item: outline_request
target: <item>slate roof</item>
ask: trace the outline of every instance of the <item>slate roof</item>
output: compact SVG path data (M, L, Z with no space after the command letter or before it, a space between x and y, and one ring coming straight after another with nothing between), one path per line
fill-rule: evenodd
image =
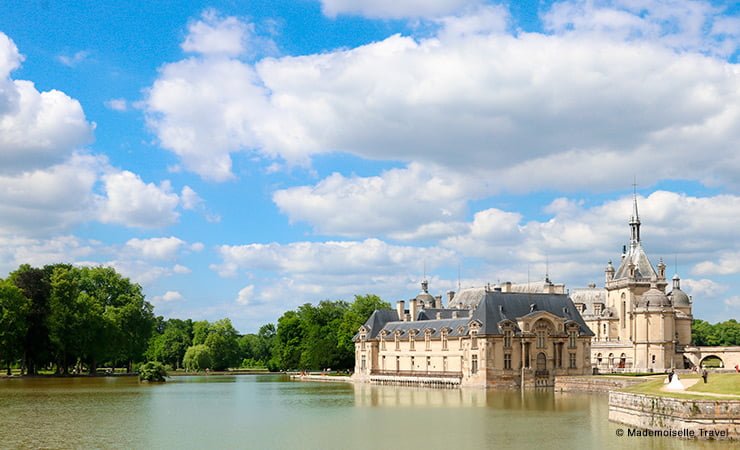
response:
M442 329L447 328L449 338L468 334L470 324L477 320L480 324L480 335L502 335L501 322L507 319L516 322L517 318L544 311L578 324L580 335L594 336L592 331L587 326L570 298L564 294L503 293L496 291L488 291L482 288L475 291L479 302L471 309L422 309L417 315L417 320L408 322L400 321L395 310L378 310L373 313L364 326L369 329L368 339L376 338L383 329L391 340L396 332L400 332L402 337L408 339L409 330L417 330L416 339L423 340L426 328L433 329L432 338L440 337ZM437 313L440 313L441 319L436 319Z
M640 242L637 242L636 244L630 247L629 251L622 261L614 276L615 280L629 277L629 263L631 262L635 264L635 279L642 281L650 281L653 277L657 278L657 274L649 260Z

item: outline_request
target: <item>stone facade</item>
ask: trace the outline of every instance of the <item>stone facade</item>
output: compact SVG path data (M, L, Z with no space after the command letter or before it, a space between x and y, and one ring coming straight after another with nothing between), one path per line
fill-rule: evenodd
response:
M693 318L691 300L681 289L679 276L675 275L672 280L672 290L667 294L666 266L661 259L656 268L651 263L642 245L637 202L635 198L632 217L629 223L631 236L629 247L625 246L618 269L610 261L605 270L605 288L598 288L594 285L581 289L574 289L571 295L584 320L594 333L591 350L591 359L596 369L601 372L637 372L664 371L673 368L685 368L688 362L684 360L683 349L691 343L691 323Z
M457 299L451 294L449 302L452 307L442 308L441 298L428 295L426 281L421 293L409 302L410 310L404 309L405 302L399 302L396 310L376 311L360 329L356 337L356 363L354 379L358 381L381 383L490 387L553 386L555 376L591 373L590 346L592 334L567 295L552 293L526 293L486 288L463 290Z

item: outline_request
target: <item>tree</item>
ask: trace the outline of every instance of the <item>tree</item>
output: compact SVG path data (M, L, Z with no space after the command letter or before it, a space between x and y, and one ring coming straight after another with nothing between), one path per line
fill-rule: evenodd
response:
M147 358L165 363L176 369L180 368L183 359L187 348L191 346L192 322L189 320L169 319L161 325L161 332L156 334L150 339L148 348L146 354Z
M213 362L213 358L211 350L207 345L201 344L188 347L183 360L183 365L187 371L200 371L212 367Z
M27 264L23 264L15 271L9 275L8 280L23 291L25 297L30 300L30 310L27 317L28 328L23 341L23 365L27 374L34 375L38 373L38 369L46 364L51 360L49 334L47 323L49 312L50 282L50 276L54 266L47 266L42 269L34 268Z
M226 318L218 321L210 326L208 335L205 340L205 344L211 349L213 358L213 369L218 370L224 370L238 365L239 347L238 340L239 336L237 331L233 326L230 319Z
M22 357L24 340L28 330L27 316L31 307L31 301L24 296L23 291L9 281L0 280L0 362L5 362L7 367L7 374L11 375L11 365L20 358Z
M277 332L273 352L274 359L273 363L275 368L279 370L295 369L299 368L301 357L301 343L303 339L303 330L301 324L301 319L295 311L286 311L278 320Z
M365 323L375 310L386 309L391 309L391 305L376 295L370 294L364 295L356 295L354 302L350 305L349 309L345 314L342 321L338 338L338 345L346 355L354 355L355 348L353 338L358 332L360 327Z
M155 361L150 361L140 366L139 371L139 377L140 381L155 382L166 382L167 373L164 367L161 362Z

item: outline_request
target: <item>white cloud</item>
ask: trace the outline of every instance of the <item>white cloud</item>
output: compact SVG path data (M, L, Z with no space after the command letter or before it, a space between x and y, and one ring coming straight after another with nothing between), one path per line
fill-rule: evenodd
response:
M313 186L302 186L275 191L273 200L282 212L288 215L291 221L304 221L309 223L320 233L333 235L362 236L395 233L412 233L416 235L434 235L434 230L429 228L421 232L416 228L443 219L447 221L461 215L465 208L466 195L470 189L466 186L467 180L450 178L443 173L426 170L420 165L412 164L408 168L388 170L375 177L348 177L335 173Z
M167 291L162 295L153 297L152 300L155 304L158 303L162 303L179 302L184 301L184 297L180 292L176 291Z
M196 242L191 245L191 250L195 252L199 252L203 250L205 248L204 244L200 242Z
M339 15L359 15L371 18L398 19L403 18L431 18L443 16L458 12L467 7L480 4L483 0L436 0L432 1L426 0L320 0L323 13L330 18Z
M97 197L92 193L101 167L105 165L105 161L96 157L80 155L73 155L68 161L45 169L36 169L15 174L0 174L0 234L22 234L28 236L47 234L51 232L65 230L76 224L89 220L96 206Z
M175 274L188 274L193 273L191 269L185 266L179 264L175 264L172 269Z
M239 56L245 52L249 35L254 32L253 26L243 22L234 17L220 17L215 10L210 9L203 12L200 19L192 22L188 26L188 34L181 46L185 52L222 56Z
M230 153L250 150L266 158L283 160L289 165L307 165L313 155L330 152L347 152L367 159L412 162L444 168L459 178L480 178L490 191L511 190L522 192L543 189L575 190L581 188L608 190L625 185L624 178L634 175L650 183L665 178L688 178L712 184L737 185L740 164L734 144L740 140L740 69L725 60L700 53L691 45L679 51L661 36L624 37L613 33L574 34L500 33L494 7L488 20L462 15L442 27L439 35L421 40L397 35L359 47L294 57L265 58L253 65L238 59L194 57L164 66L147 99L148 120L163 147L179 155L184 168L216 181L232 178Z
M248 305L253 298L254 294L254 285L248 285L239 291L236 301L237 304L244 305Z
M109 100L105 102L105 106L109 109L122 112L127 111L128 107L128 103L126 99L120 98L115 98Z
M106 196L101 208L100 217L100 222L121 224L132 227L152 228L170 225L177 221L179 214L176 210L180 199L177 194L171 192L171 187L168 182L163 182L158 186L152 183L144 183L138 175L128 171L121 171L103 175Z
M716 262L710 260L698 262L694 267L692 271L698 275L721 275L740 274L740 249L739 251L727 252L723 252L716 256L718 261Z
M211 267L223 276L233 276L240 270L253 271L262 270L296 274L328 274L339 275L380 273L391 274L401 270L418 270L426 260L428 267L436 267L453 259L453 253L447 250L435 248L420 248L408 246L395 246L376 239L359 241L297 242L283 245L275 243L269 244L252 244L237 246L224 245L218 248L223 263Z
M185 186L182 190L180 196L182 204L183 209L188 210L193 210L199 207L203 202L202 198L191 188L189 186Z
M732 29L736 18L729 18L723 15L725 8L714 6L710 2L689 0L573 0L554 3L551 9L542 16L546 28L555 32L582 35L603 35L628 40L658 40L674 49L714 53L726 56L730 55L737 49L740 42L738 28Z
M100 245L92 241L88 241L71 235L59 236L47 239L33 239L21 236L4 236L0 233L0 274L6 274L16 269L22 264L28 264L37 267L49 264L74 262L92 255L100 250Z
M681 279L681 286L683 290L693 297L702 301L711 300L717 298L727 291L728 286L706 278L698 279L689 279Z
M91 52L84 50L82 50L77 52L72 55L59 55L57 58L59 62L66 66L71 67L75 67L80 63L87 59Z
M126 243L126 247L133 250L142 257L148 259L171 260L175 258L186 243L181 239L171 236L172 237L160 238L141 239L135 238L131 239Z
M727 307L738 308L740 309L740 296L733 296L726 299L725 299L724 303Z

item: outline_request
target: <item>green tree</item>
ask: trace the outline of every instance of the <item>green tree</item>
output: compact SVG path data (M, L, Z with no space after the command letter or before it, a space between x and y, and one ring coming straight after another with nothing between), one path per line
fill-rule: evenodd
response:
M205 344L211 349L213 357L213 370L224 370L230 367L236 367L239 362L239 336L237 331L233 326L229 318L217 321L210 326L209 333L205 340Z
M149 361L139 367L139 377L140 381L155 382L166 382L167 373L162 363L157 361Z
M212 367L213 363L213 356L210 348L206 345L202 344L198 344L188 348L184 356L183 365L188 371L200 371Z
M25 297L22 290L10 282L6 281L0 280L0 362L5 362L7 367L7 374L11 375L11 365L20 358L22 357L24 340L26 336L28 328L27 317L31 307L31 301Z
M386 309L390 309L391 305L376 295L372 294L356 295L354 302L350 305L349 309L344 315L339 332L338 339L338 345L346 358L350 358L349 363L351 365L345 368L351 368L355 349L353 338L357 333L359 329L368 319L375 310Z
M192 324L191 320L170 319L161 325L161 332L157 333L150 338L148 349L146 353L147 358L165 363L176 369L180 368L183 359L186 351L192 344Z
M38 369L51 361L49 333L48 326L50 287L50 276L54 266L47 266L43 269L34 268L27 264L23 264L16 270L9 275L8 280L24 292L25 297L31 301L30 310L27 317L28 327L23 342L23 365L27 374L33 375L38 373Z
M300 367L301 353L301 344L304 333L300 318L295 311L286 311L278 320L275 342L273 349L273 358L269 367L279 370L295 369Z

